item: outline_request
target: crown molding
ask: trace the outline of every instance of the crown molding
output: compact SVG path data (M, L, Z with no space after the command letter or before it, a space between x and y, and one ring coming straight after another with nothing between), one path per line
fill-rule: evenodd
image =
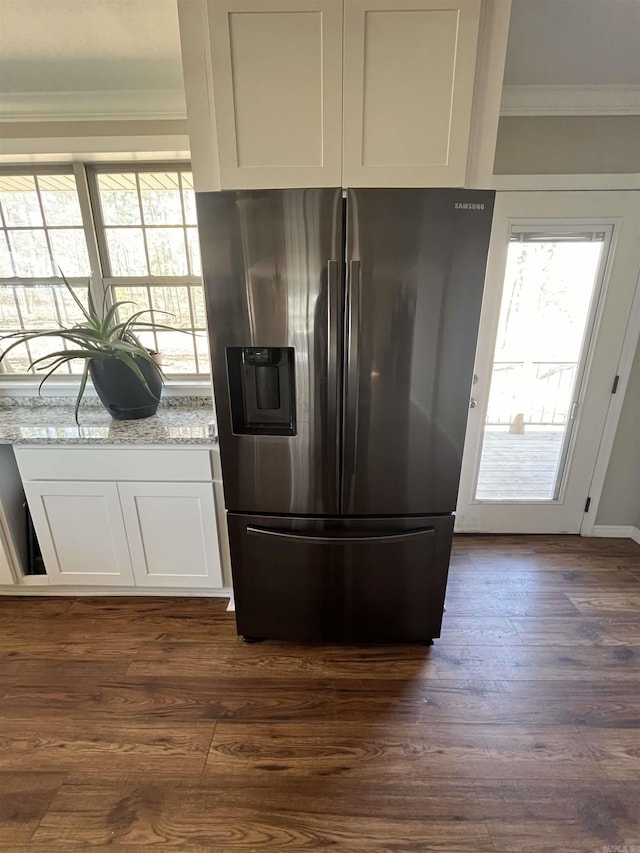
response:
M577 116L598 115L640 115L640 85L532 85L514 86L504 85L501 106L501 116L510 116L573 115Z
M164 135L121 135L95 136L60 136L12 138L8 139L0 138L0 165L17 163L56 162L72 162L77 159L89 162L96 162L164 160L176 160L189 159L189 139L186 134Z
M10 122L49 121L104 121L134 119L156 120L161 119L186 119L185 93L181 89L147 90L111 90L56 92L0 93L0 121Z

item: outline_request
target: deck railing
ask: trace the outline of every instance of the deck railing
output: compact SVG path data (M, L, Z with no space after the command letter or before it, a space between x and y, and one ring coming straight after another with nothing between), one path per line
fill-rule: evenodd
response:
M514 422L518 415L522 415L524 424L561 426L566 424L571 408L577 368L577 362L543 362L539 361L523 362L494 362L488 412L486 421L487 425L508 425Z

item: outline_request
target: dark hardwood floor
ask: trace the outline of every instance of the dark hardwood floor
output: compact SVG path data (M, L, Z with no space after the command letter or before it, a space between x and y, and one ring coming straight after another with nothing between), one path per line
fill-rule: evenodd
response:
M278 643L245 645L236 637L234 621L223 600L155 598L0 598L0 851L244 851L431 851L601 851L621 845L640 847L640 547L629 540L587 540L576 537L459 537L455 544L443 632L434 647L308 647Z

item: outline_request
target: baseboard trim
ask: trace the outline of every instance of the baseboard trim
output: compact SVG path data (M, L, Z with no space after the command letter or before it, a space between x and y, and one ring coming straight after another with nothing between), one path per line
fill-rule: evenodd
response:
M53 586L45 583L40 586L19 584L11 585L0 585L0 596L6 595L21 596L45 596L80 597L85 596L96 597L100 596L123 597L139 597L149 596L170 598L175 597L197 597L228 598L232 597L232 590L228 587L213 590L204 588L193 588L187 589L165 588L108 587L66 586Z
M591 535L595 537L624 538L630 538L640 545L640 528L630 525L595 525L592 531Z

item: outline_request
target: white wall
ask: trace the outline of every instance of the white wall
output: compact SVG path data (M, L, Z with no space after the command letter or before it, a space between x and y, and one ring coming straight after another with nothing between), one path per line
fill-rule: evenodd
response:
M86 154L103 154L111 160L143 159L143 154L158 152L166 153L165 159L188 157L189 143L187 132L186 120L141 120L0 122L0 162L9 164L27 160L83 159Z
M640 345L636 353L611 456L596 520L597 525L626 525L640 526Z
M640 173L640 116L502 116L499 125L494 170L496 174L623 174Z

